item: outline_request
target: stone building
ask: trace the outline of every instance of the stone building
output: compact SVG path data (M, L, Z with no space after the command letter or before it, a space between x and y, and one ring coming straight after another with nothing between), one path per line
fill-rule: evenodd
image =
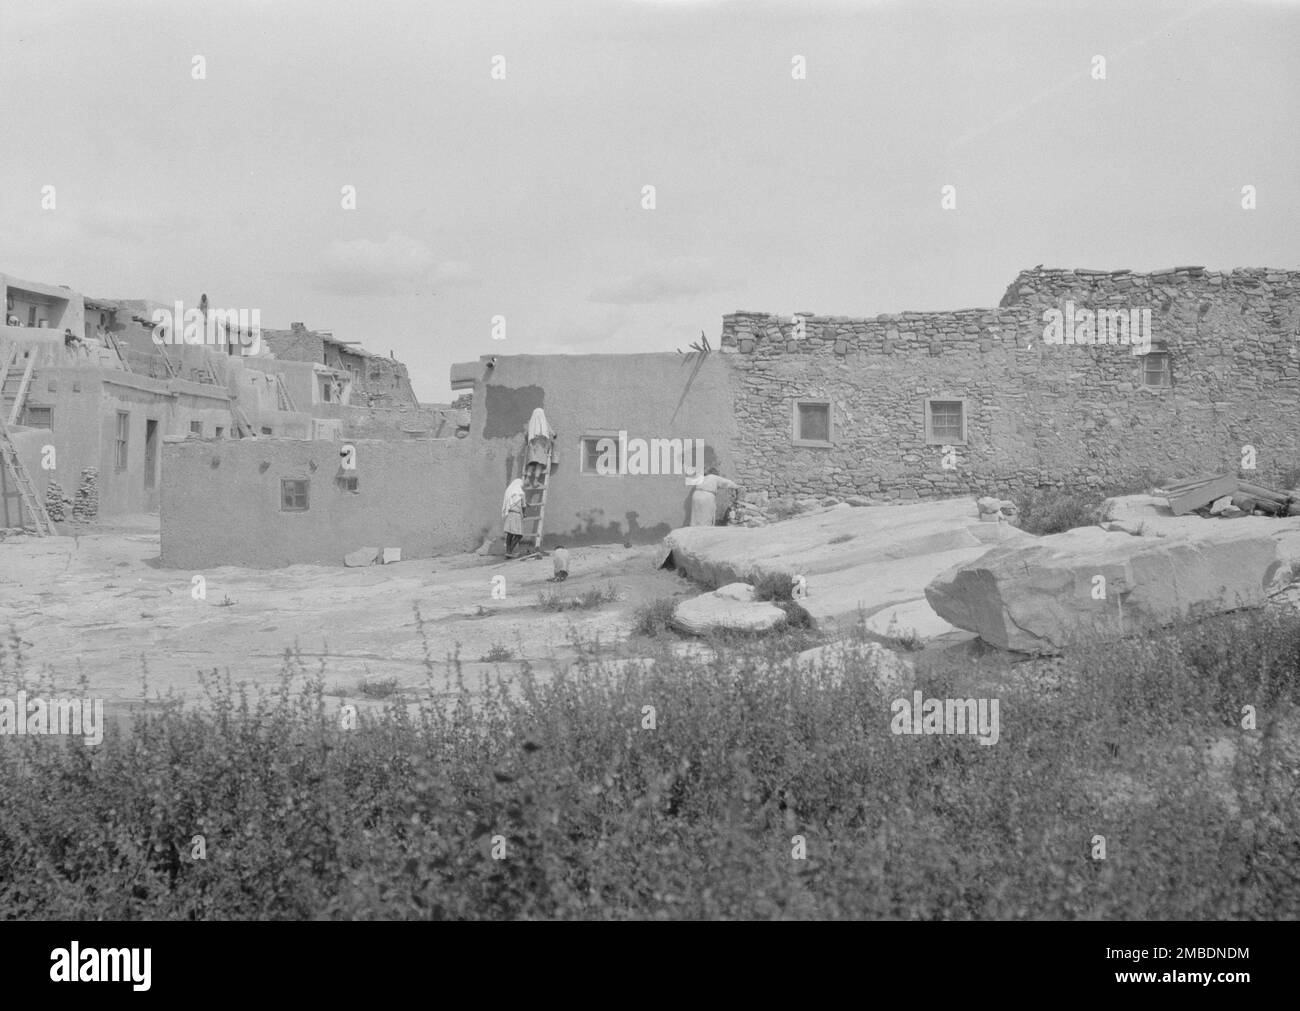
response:
M1237 470L1250 446L1262 480L1279 480L1300 462L1300 272L1257 269L1220 272L1186 267L1148 273L1034 269L1020 273L996 308L884 315L869 319L739 312L724 317L720 347L730 367L738 433L733 449L737 477L749 490L775 496L860 496L879 501L963 494L1011 495L1038 486L1117 486L1209 471ZM1098 314L1149 310L1150 347L1098 341ZM1073 320L1078 342L1048 343L1052 309Z
M302 322L293 322L289 330L262 329L263 340L274 356L281 361L312 362L333 370L329 378L322 378L324 402L331 402L330 378L343 379L348 386L346 404L359 406L392 408L415 407L417 403L406 366L392 357L386 357L367 351L356 342L346 342L334 337L333 332L308 330Z

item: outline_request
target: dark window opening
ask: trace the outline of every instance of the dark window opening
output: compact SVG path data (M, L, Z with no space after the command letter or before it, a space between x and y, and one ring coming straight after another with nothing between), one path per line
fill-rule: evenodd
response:
M794 407L794 422L793 441L795 445L827 447L832 446L832 429L831 406L829 400L796 400Z
M49 429L52 431L52 407L35 407L29 406L25 408L23 424L29 427Z
M958 445L965 444L967 440L967 420L964 400L946 400L932 399L926 401L926 443L933 445Z
M309 507L309 480L286 479L281 481L281 511L307 511Z
M1143 384L1148 387L1168 387L1172 385L1169 354L1161 352L1152 352L1143 356Z
M605 435L592 435L581 438L580 472L585 474L614 475L621 471L623 462L620 457L621 448L616 434Z
M155 419L146 419L144 474L144 489L150 490L156 487L158 456L158 434L159 422Z

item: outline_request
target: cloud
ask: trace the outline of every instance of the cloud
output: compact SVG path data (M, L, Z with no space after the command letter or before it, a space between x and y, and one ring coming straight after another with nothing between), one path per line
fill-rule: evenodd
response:
M173 241L179 236L194 232L199 226L199 220L192 215L178 211L160 211L148 209L101 206L88 211L77 218L77 225L81 233L87 238L108 238L120 243L145 244L158 239Z
M313 288L343 295L361 295L432 294L437 288L473 282L476 277L470 265L462 261L438 261L425 242L406 236L391 233L383 242L367 239L335 240L325 247L312 274Z
M662 261L656 261L640 272L622 277L596 287L589 296L589 301L603 303L628 304L665 302L729 287L717 277L713 262L710 258L684 256Z
M608 308L596 309L586 306L582 306L557 323L542 327L535 350L539 353L563 354L568 353L598 353L617 350L611 346L629 318L629 311L623 308Z

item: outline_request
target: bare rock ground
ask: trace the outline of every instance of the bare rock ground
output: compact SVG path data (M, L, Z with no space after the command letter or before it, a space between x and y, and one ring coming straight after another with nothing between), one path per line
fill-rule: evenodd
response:
M548 559L514 561L463 555L360 568L298 565L275 571L227 566L192 572L159 567L158 516L134 517L65 537L11 536L0 544L0 669L11 675L17 664L12 636L16 634L27 677L51 678L55 687L71 694L84 671L93 697L103 698L109 711L140 702L142 673L148 668L149 697L172 690L189 699L201 696L197 671L229 671L234 679L267 686L278 683L287 649L299 648L304 666L312 671L325 662L325 685L355 699L358 682L396 680L398 689L426 689L430 677L413 607L418 604L425 625L435 690L454 691L456 681L447 655L459 648L466 685L480 688L489 674L516 670L525 659L544 677L573 660L572 636L609 643L611 657L619 654L635 609L655 597L692 596L699 590L677 575L653 568L654 546L628 549L619 545L572 548L571 576L564 584L548 584L552 569ZM590 610L546 611L538 607L538 592L560 588L567 597L613 582L620 599ZM495 645L511 652L510 661L481 662ZM492 576L506 578L506 598L492 597ZM204 581L204 598L195 599L196 575Z
M902 610L901 622L930 636L954 631L933 613L924 596L929 581L954 565L974 560L998 545L1033 543L1033 537L1006 523L981 523L974 500L962 498L858 508L843 504L757 528L731 527L689 527L673 531L666 540L676 564L693 578L713 585L757 581L765 577L805 575L807 596L799 601L820 630L846 629L879 612Z

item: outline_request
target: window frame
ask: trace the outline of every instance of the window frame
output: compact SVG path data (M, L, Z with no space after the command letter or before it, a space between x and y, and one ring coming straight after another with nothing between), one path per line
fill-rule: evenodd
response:
M25 427L46 428L53 432L53 406L39 405L26 405L23 410L23 423ZM37 425L32 423L30 415L32 411L39 411L46 412L49 423L46 425Z
M792 405L791 438L793 446L808 448L833 448L836 434L833 403L830 398L810 397L799 397L794 399ZM802 438L802 428L800 422L800 407L825 407L827 418L827 430L828 438L824 440Z
M116 411L115 441L115 472L121 472L127 469L129 458L130 411Z
M924 398L924 436L926 446L946 446L969 445L969 399L964 397L948 396L937 396ZM934 429L933 404L957 403L961 407L961 431L959 440L947 436L936 436Z
M1172 376L1172 358L1167 349L1162 347L1154 347L1145 354L1139 356L1139 365L1141 385L1144 389L1153 390L1171 389L1173 385ZM1156 384L1148 383L1148 378L1151 373L1148 362L1152 357L1160 358L1163 363L1160 374L1164 381Z
M598 478L607 478L625 476L622 472L626 465L626 461L621 458L622 448L619 442L620 431L616 430L610 430L588 429L579 438L578 452L579 468L579 476ZM616 469L614 474L601 474L593 468L587 469L586 442L596 442L607 438L612 439L615 445L616 457Z
M306 512L310 510L310 478L281 478L280 483L280 512ZM302 485L302 507L295 505L286 505L286 489L287 485ZM287 498L292 503L298 499L297 488Z

